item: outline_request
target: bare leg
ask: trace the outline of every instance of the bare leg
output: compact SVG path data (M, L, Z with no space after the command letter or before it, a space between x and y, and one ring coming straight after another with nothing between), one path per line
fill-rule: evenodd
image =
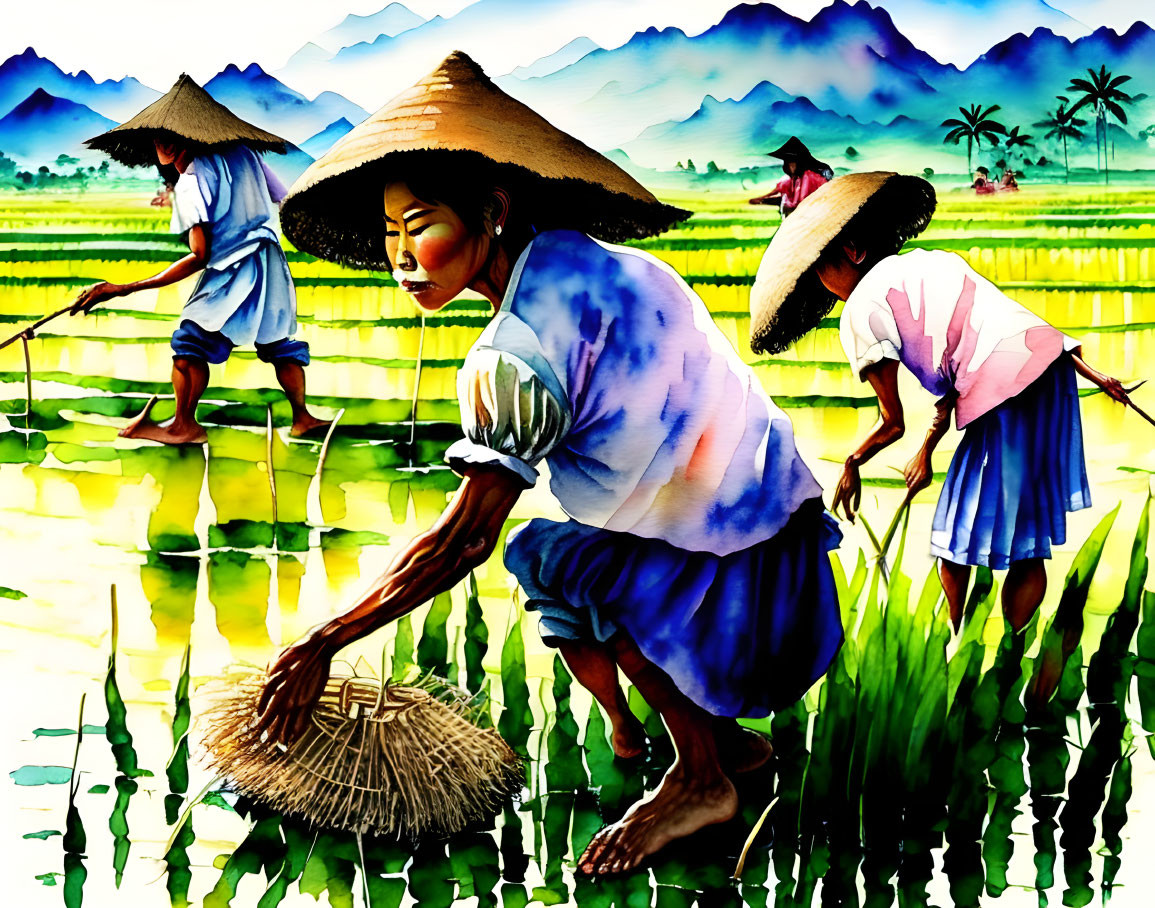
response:
M562 656L575 677L595 698L610 718L612 729L612 744L615 755L627 759L639 756L643 751L645 734L641 724L629 709L627 701L618 680L618 669L608 645L566 640L559 645Z
M675 745L676 758L657 790L631 807L620 821L602 830L596 835L579 860L579 870L589 875L627 872L671 841L691 834L709 825L727 821L737 813L738 801L734 787L722 770L714 737L714 717L691 701L675 687L668 675L646 660L630 637L620 633L614 639L614 655L621 668L665 722Z
M176 411L173 419L161 426L150 419L150 415L155 397L147 403L143 411L119 433L122 437L152 440L169 444L202 443L207 440L207 432L195 419L196 407L208 384L209 370L208 364L202 360L177 356L173 361L172 379L175 397Z
M1012 562L1006 577L1002 593L1002 601L1004 616L1016 633L1022 630L1040 606L1046 592L1047 582L1044 560L1039 557Z
M952 624L957 634L960 628L970 575L970 566L952 562L939 558L939 573L942 586L948 602Z
M330 421L318 419L308 412L305 402L305 380L304 369L299 363L283 361L275 363L276 376L286 395L291 406L293 419L290 435L299 437L319 429L329 427Z

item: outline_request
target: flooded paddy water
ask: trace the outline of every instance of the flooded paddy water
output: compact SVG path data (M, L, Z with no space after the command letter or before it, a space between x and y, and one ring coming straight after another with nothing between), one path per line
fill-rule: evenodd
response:
M116 430L151 394L169 391L169 341L187 286L114 300L100 315L52 321L30 345L32 412L21 343L0 352L0 681L4 688L0 843L5 905L354 905L578 905L1043 904L1148 905L1149 856L1155 843L1155 777L1148 735L1155 726L1155 596L1145 589L1145 511L1155 460L1155 429L1099 394L1085 394L1082 414L1095 507L1072 516L1039 621L1020 639L1004 635L995 588L979 587L965 635L951 637L926 547L937 484L916 502L888 586L863 527L844 525L841 590L848 641L830 674L794 709L751 725L773 733L777 755L770 769L743 780L740 817L664 851L647 869L609 882L574 878L574 859L595 831L657 783L672 753L663 729L636 693L630 697L653 741L639 768L613 759L603 716L540 639L497 555L467 584L341 654L363 673L422 666L475 688L488 684L497 727L529 759L525 792L492 825L418 848L309 829L225 794L197 757L198 690L238 661L263 666L285 643L349 605L411 535L432 523L458 482L440 458L458 434L454 371L489 316L484 301L462 300L424 321L387 276L349 271L290 251L304 337L315 355L307 374L310 406L340 420L329 443L288 439L288 409L268 367L243 349L214 371L199 416L208 427L208 446L174 449L116 438ZM1155 373L1155 192L1137 188L1032 190L992 201L944 191L939 213L919 244L954 249L1034 311L1083 340L1087 361L1127 381ZM826 489L877 415L869 388L853 380L840 352L835 313L782 357L753 359L746 344L748 286L777 217L724 198L675 199L698 214L682 228L640 245L670 262L694 287L793 423L804 455ZM0 337L64 304L95 279L126 280L152 274L181 251L143 195L0 197ZM910 436L863 471L865 520L880 536L902 499L901 468L917 447L933 401L909 382L903 385ZM1055 699L1027 713L1023 693L1064 642L1075 648ZM560 512L542 483L519 503L509 524ZM747 836L773 800L738 881L731 878ZM957 435L950 434L935 460L941 478ZM1155 392L1144 386L1134 399L1155 412Z

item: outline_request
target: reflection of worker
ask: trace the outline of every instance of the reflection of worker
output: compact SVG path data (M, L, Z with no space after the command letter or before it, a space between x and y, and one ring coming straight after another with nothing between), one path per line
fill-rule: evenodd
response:
M748 200L750 204L767 204L778 203L783 217L789 215L803 199L833 177L833 171L828 165L815 159L807 147L796 137L792 136L784 145L768 155L783 160L783 170L786 175L769 194Z

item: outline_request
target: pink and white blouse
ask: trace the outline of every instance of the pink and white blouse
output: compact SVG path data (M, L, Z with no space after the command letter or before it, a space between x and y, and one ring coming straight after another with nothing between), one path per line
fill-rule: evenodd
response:
M972 268L960 255L944 251L918 249L883 259L864 276L845 303L840 322L840 339L855 375L861 379L863 369L886 358L900 360L933 395L957 394L955 425L960 428L1024 390L1064 352L1080 344L1010 298Z

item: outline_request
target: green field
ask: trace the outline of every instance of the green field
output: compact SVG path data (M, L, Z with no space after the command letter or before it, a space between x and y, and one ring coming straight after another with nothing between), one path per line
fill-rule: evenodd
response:
M1145 904L1141 884L1155 825L1139 807L1155 804L1155 771L1145 736L1155 729L1155 595L1146 589L1147 513L1155 430L1099 394L1083 393L1084 432L1095 507L1071 517L1069 543L1055 553L1045 607L1023 637L1004 634L995 579L979 577L962 637L951 636L926 546L937 485L915 503L887 578L861 525L847 527L838 570L847 642L827 678L791 710L752 725L774 734L775 768L744 781L740 817L664 851L648 870L596 884L573 877L574 859L594 832L658 782L672 752L664 730L635 691L630 700L653 738L640 769L613 760L602 715L540 640L497 556L477 574L481 616L459 588L344 654L364 672L388 659L397 674L414 664L491 691L498 728L530 759L525 795L486 829L412 849L311 830L219 794L196 755L198 688L237 660L263 665L285 643L342 608L386 566L398 543L431 523L458 482L440 460L459 433L454 372L489 316L484 301L462 299L422 322L388 275L350 271L290 250L303 338L311 344L310 405L341 418L322 463L320 443L288 440L288 409L267 366L243 349L214 372L199 415L210 431L207 449L176 450L116 438L117 427L151 394L169 391L169 341L188 286L118 299L98 315L54 320L29 344L30 386L21 343L0 351L0 598L4 611L3 680L15 694L3 734L13 797L1 802L11 904L238 905L374 905L865 905L1086 904L1111 892L1113 905ZM938 214L918 244L955 250L1021 302L1082 340L1089 362L1128 381L1155 372L1155 190L1058 186L1028 189L1009 199L943 191ZM837 312L784 355L756 359L748 348L748 288L778 216L723 195L670 198L696 215L667 235L638 243L683 274L795 426L800 448L825 489L876 418L874 397L849 374L838 339ZM0 338L69 301L86 283L144 278L181 254L162 214L137 195L0 195ZM908 438L864 471L866 523L881 536L902 496L901 470L931 417L932 398L906 381ZM1069 653L1057 696L1032 707L1027 691ZM509 525L558 510L543 488L520 501ZM730 878L748 833L776 797L739 882ZM119 598L119 639L110 637L109 586ZM86 694L85 730L73 771L80 695ZM957 437L947 436L935 465L941 476ZM1155 393L1145 386L1135 401L1155 412Z

